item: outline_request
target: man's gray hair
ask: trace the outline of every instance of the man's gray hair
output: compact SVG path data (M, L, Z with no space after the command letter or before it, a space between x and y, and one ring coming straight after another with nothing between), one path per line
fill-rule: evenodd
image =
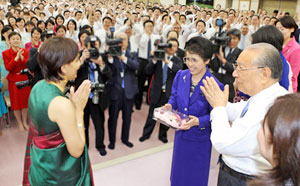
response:
M253 50L257 51L257 56L252 62L252 64L254 64L260 67L267 67L271 69L271 78L280 80L282 75L283 68L282 61L279 51L273 46L271 44L265 43L258 43L256 44L251 45L245 49L248 50Z

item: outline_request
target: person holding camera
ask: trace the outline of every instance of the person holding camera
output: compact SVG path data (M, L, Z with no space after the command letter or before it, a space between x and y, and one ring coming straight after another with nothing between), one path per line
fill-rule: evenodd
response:
M110 96L109 117L108 121L109 137L110 144L109 144L108 148L113 149L115 148L116 135L116 131L118 116L121 109L122 111L122 116L123 120L121 140L127 146L131 148L133 145L129 140L129 134L131 121L132 109L137 89L137 84L136 80L135 73L139 66L138 60L136 52L131 53L128 49L128 36L124 32L120 32L116 34L116 39L122 39L122 42L118 44L121 48L121 55L117 54L106 54L105 59L106 60L113 73L112 78L109 82L108 85L110 92Z
M89 127L90 115L91 117L95 128L96 134L96 148L99 152L101 156L105 156L107 153L105 149L104 140L104 123L105 119L104 112L109 105L106 85L108 80L112 77L112 73L109 67L103 61L99 51L101 44L100 39L96 36L90 36L85 39L85 44L86 48L81 51L81 55L80 59L83 63L78 71L77 76L75 83L77 88L85 79L89 79L92 84L91 88L92 88L89 98L86 105L84 109L84 119L85 131L86 143L89 147Z
M7 77L8 83L9 94L11 102L11 108L13 111L17 121L18 126L20 131L24 131L24 127L27 131L29 128L28 124L27 126L28 100L31 89L30 85L19 89L16 85L16 82L29 80L25 74L21 74L21 71L27 68L26 64L28 60L29 55L27 50L19 47L21 43L21 35L15 32L11 32L8 36L8 38L11 48L6 50L2 52L5 67L9 73L8 73Z
M241 35L241 31L237 29L232 29L227 32L227 37L228 35L231 39L227 42L227 45L223 47L220 47L219 53L215 54L215 56L210 62L211 68L213 71L213 75L221 82L229 85L230 94L229 95L229 101L232 103L235 96L234 85L233 87L234 78L232 75L234 68L233 66L236 62L236 60L239 56L242 51L242 50L238 48L238 43L239 45Z
M181 59L175 56L177 50L179 45L178 39L168 39L165 50L165 56L163 60L156 57L155 52L151 60L146 66L145 71L147 75L152 75L152 80L150 84L150 105L148 115L143 131L142 137L139 138L139 141L143 142L150 137L153 131L156 122L153 118L153 112L155 108L162 106L167 103L171 93L172 86L173 80L178 70L182 69L182 63ZM160 124L159 134L158 138L164 143L168 143L167 136L167 131L170 128L162 124Z

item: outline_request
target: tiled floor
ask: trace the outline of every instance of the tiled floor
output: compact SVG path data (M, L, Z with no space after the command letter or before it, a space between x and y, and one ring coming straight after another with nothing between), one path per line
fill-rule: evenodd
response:
M158 126L155 127L152 137L148 140L142 143L137 140L141 136L142 131L148 111L148 105L143 105L141 110L135 110L133 114L131 128L130 141L134 143L134 148L129 148L122 144L120 139L121 129L121 119L118 121L118 125L116 146L115 150L111 150L107 149L108 154L104 157L99 155L98 151L94 148L95 144L94 139L95 135L93 125L90 125L90 144L89 155L93 166L96 186L149 186L166 186L170 185L169 180L172 151L172 145L174 134L174 132L171 128L168 133L169 144L164 144L158 140ZM0 186L16 186L21 185L22 181L25 148L27 137L27 133L18 131L16 123L12 115L12 118L11 128L5 128L3 123L0 124L0 129L3 135L0 138ZM215 186L216 184L217 167L214 160L212 164L210 178L210 182L209 186ZM105 144L108 145L108 134L106 130L105 133ZM213 159L215 160L217 156L215 153ZM106 120L107 120L107 112L106 114ZM107 130L107 122L106 123L106 128ZM121 118L121 114L118 116Z

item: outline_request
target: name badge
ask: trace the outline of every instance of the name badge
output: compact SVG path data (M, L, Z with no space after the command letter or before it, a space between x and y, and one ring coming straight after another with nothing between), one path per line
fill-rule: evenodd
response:
M121 72L120 73L121 78L124 78L124 72L123 71Z

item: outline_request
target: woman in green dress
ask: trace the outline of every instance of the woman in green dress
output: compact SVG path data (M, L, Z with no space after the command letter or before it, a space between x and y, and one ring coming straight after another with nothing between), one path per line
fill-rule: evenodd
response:
M70 95L68 99L64 94L64 90L67 82L76 78L77 72L81 64L79 58L78 47L76 43L70 39L59 37L54 37L44 43L40 49L38 56L38 60L45 80L42 80L35 85L30 94L28 107L32 122L29 134L28 141L29 148L26 152L24 172L23 185L47 185L86 186L93 185L92 173L87 150L85 143L85 135L83 121L83 111L89 96L91 83L87 80L83 82L75 93L73 86L70 90Z

